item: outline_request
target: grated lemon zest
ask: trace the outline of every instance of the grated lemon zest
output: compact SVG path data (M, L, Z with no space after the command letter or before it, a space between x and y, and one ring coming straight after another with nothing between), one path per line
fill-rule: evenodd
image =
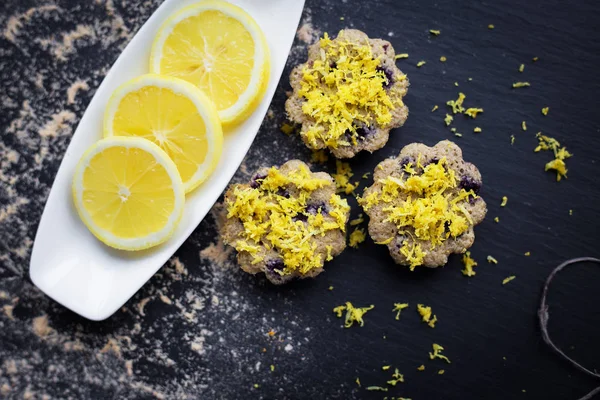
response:
M426 370L425 369L425 367L426 366L422 365L418 367L417 370L422 371Z
M458 82L454 82L454 84L457 88L459 86Z
M498 223L499 223L500 220L499 217L496 216L494 219L495 222Z
M354 174L349 164L350 163L343 162L339 160L336 160L336 173L333 173L332 176L336 183L338 193L342 193L349 194L353 193L359 183L351 184L350 179Z
M288 123L283 123L280 128L280 129L283 133L287 135L291 135L294 131L295 130L294 126Z
M461 113L465 111L465 108L463 107L463 103L466 97L463 93L459 93L457 99L455 100L448 100L446 104L452 108L453 114Z
M388 390L388 388L386 388L378 386L370 386L366 387L366 390L371 391L380 391L387 392Z
M503 196L502 199L500 206L503 207L505 207L507 204L508 200L507 196Z
M492 24L489 24L488 27L488 29L493 29L496 27Z
M395 237L391 237L383 241L378 242L374 242L377 244L384 245L386 245L392 242L394 238Z
M441 369L438 371L438 375L443 375L445 372L445 370Z
M399 372L398 368L395 368L395 370L393 374L392 375L392 379L387 381L387 384L392 386L396 386L397 383L403 383L404 381L404 375Z
M479 264L472 258L471 259L471 255L470 251L468 251L463 255L462 259L465 269L461 270L462 274L466 276L471 277L476 275L476 273L473 268Z
M364 222L363 213L359 214L358 218L355 219L350 221L350 225L353 226L359 225L360 224Z
M453 119L453 116L449 114L446 114L445 119L444 117L444 121L446 125L447 126L448 126L452 123Z
M482 131L483 130L479 127L475 127L474 129L474 133L481 133Z
M437 106L439 105L434 105L434 106L431 111L432 112L436 111L439 107Z
M485 111L481 108L468 108L464 113L464 114L469 116L474 119L475 118L476 118L478 114L483 112Z
M462 137L462 133L456 132L455 135L457 137Z
M326 261L331 261L333 259L332 252L332 246L330 245L326 245L327 254L326 255Z
M429 355L430 359L432 360L436 358L442 359L443 360L450 364L452 362L445 355L441 354L444 349L441 345L435 343L431 346L433 346L433 352L430 352Z
M359 387L361 386L360 379L357 377L355 381Z
M338 318L342 317L344 310L346 311L345 320L344 324L345 328L349 328L356 322L360 327L364 326L363 315L367 313L370 310L374 308L374 304L367 307L354 307L351 302L346 302L345 305L341 305L332 309Z
M487 259L488 263L494 264L498 264L498 262L493 256L489 255L488 254Z
M312 66L305 66L303 70L299 95L305 99L302 108L303 113L313 119L315 123L303 132L310 148L319 148L323 146L334 149L340 146L351 146L357 139L357 128L377 124L384 128L392 121L392 109L404 105L400 96L395 96L395 101L390 98L389 94L403 89L392 87L388 92L385 88L387 78L380 66L381 60L374 57L368 41L359 44L344 41L343 30L335 41L331 40L326 32L319 42L321 57L313 62ZM397 80L407 79L405 74L393 77Z
M542 113L544 116L548 115L549 109L549 107L545 107L543 108L542 109Z
M533 62L537 62L539 59L539 57L533 57L532 60Z
M530 83L528 82L516 82L512 84L513 89L514 88L518 88L529 87L530 85Z
M419 68L426 64L426 61L422 60L420 61L415 65Z
M400 53L402 54L397 54L395 57L396 60L401 59L405 59L409 57L409 54L407 53Z
M397 313L396 314L395 319L398 320L399 320L400 316L402 310L410 306L409 305L408 303L394 303L394 307L392 311Z
M515 136L513 135L510 136L510 141L511 145L514 145L515 140Z
M356 228L350 235L349 240L349 246L357 249L359 244L365 241L366 237L365 231L364 230L360 228Z
M436 36L440 35L441 31L440 30L436 30L430 29L429 31L432 35Z
M520 73L524 72L525 65L523 64L522 63L519 67L519 72L522 72Z
M516 278L517 277L513 275L511 276L510 276L506 278L502 281L502 284L505 285L510 282Z
M227 200L227 218L238 218L244 226L243 237L232 244L238 252L246 251L253 257L253 265L264 260L264 250L261 244L278 252L285 266L279 273L283 275L298 272L303 275L314 269L323 267L321 257L314 257L317 247L316 236L324 236L327 231L339 229L345 232L346 216L350 208L345 200L336 195L331 196L328 206L330 211L324 215L320 212L314 215L305 212L309 196L315 190L332 184L328 179L312 178L309 168L303 165L299 169L286 174L281 173L278 168L272 167L260 184L260 190L242 185L235 186L233 190L233 200ZM293 185L300 191L297 196L288 198L277 194L280 190ZM307 216L307 223L292 220L298 213Z
M382 370L388 370L392 367L389 365L384 365L386 366L382 366Z
M532 253L528 251L523 254L526 256L530 256L531 254Z
M420 315L421 315L422 319L422 321L427 323L431 328L434 328L437 321L437 316L432 313L432 309L428 306L424 306L423 304L418 304L417 306L417 310Z
M440 58L440 62L446 62L447 60L448 59L444 56L441 56Z
M536 153L542 150L547 151L552 150L554 154L555 159L547 163L545 167L545 171L554 170L557 172L557 181L560 181L563 177L567 179L567 170L565 160L571 157L571 153L567 151L566 147L560 145L560 143L555 139L541 134L539 131L536 136L538 139L538 146L534 150Z
M315 163L322 164L326 163L328 160L328 155L326 151L324 150L315 150L317 151L312 151L311 156L311 162Z
M528 130L527 129L526 121L522 121L522 130L524 131Z

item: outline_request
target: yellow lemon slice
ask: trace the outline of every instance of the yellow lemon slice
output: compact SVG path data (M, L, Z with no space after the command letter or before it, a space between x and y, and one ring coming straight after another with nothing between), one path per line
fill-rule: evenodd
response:
M236 124L245 119L256 107L266 91L270 68L270 59L268 46L263 33L255 21L243 10L226 2L217 0L207 0L185 8L168 19L162 26L152 45L150 64L150 72L177 77L194 84L204 91L215 104L221 120L224 125Z
M150 141L139 138L114 137L100 140L89 148L84 154L76 167L72 187L72 192L76 208L83 222L98 239L112 247L124 250L141 250L157 245L167 240L172 234L183 213L185 198L184 188L176 166L164 151Z
M201 184L212 172L218 163L222 150L223 137L221 125L215 107L197 87L180 79L152 74L147 74L126 83L117 89L111 97L106 107L104 123L104 137L123 136L141 137L152 141L165 151L174 162L180 173L186 193L191 191Z

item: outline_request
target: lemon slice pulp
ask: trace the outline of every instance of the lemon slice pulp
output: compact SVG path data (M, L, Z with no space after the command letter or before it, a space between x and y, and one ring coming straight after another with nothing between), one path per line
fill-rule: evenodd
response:
M197 87L180 79L149 74L132 80L119 87L111 97L106 108L104 124L104 137L128 136L145 138L153 142L166 152L178 168L186 193L191 191L201 184L215 168L221 155L223 138L221 125L215 107Z
M72 188L75 206L83 222L94 235L105 244L118 249L127 250L139 250L148 248L166 241L172 234L183 213L185 197L182 181L175 165L168 155L152 142L139 138L114 137L100 140L89 148L84 154L76 167Z
M248 116L259 103L266 90L270 67L269 50L264 35L255 21L242 9L220 0L207 0L185 8L167 20L162 26L152 46L150 65L150 72L177 77L185 80L199 87L215 104L221 120L224 125L239 123Z

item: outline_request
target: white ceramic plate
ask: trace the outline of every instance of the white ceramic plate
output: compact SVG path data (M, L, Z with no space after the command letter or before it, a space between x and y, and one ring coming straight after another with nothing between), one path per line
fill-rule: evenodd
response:
M224 147L220 163L210 178L188 196L183 217L173 237L162 246L142 252L123 252L112 249L99 242L81 222L73 205L71 193L71 184L75 166L86 148L102 137L102 125L104 109L108 99L115 88L132 78L148 72L149 56L152 42L161 24L176 11L198 1L190 0L166 0L148 20L125 49L103 81L83 116L67 150L53 185L38 228L30 262L30 276L34 284L55 300L75 312L91 320L103 320L120 308L175 252L203 219L224 189L239 166L253 141L270 104L285 65L302 12L305 0L229 0L248 12L257 22L265 33L271 52L271 73L268 90L262 102L249 119L225 135Z

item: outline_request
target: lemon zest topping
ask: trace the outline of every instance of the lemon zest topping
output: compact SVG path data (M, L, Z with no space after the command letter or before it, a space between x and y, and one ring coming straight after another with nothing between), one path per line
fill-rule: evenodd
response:
M518 88L529 87L530 85L530 83L528 82L516 82L512 84L513 89L514 88Z
M543 108L542 109L542 113L545 117L547 115L549 111L549 107L545 107Z
M288 123L283 123L280 128L280 129L283 133L287 135L291 135L294 131L295 130L294 126Z
M341 305L333 309L333 311L338 316L336 317L341 318L345 309L346 313L344 327L349 328L356 322L360 327L364 326L363 315L367 313L370 310L374 308L374 304L367 307L354 307L351 302L346 302L345 305Z
M522 121L522 130L525 131L527 130L526 121Z
M359 225L360 224L364 222L363 213L359 214L358 218L355 219L350 221L350 225L353 226Z
M473 131L475 132L473 133L481 133L482 131L483 130L479 127L475 127Z
M465 111L465 108L463 107L463 103L466 97L463 93L459 93L457 99L455 100L448 100L446 104L452 108L453 114L461 113Z
M488 254L487 259L488 263L494 264L498 264L498 262L493 256L489 255Z
M359 183L351 184L350 179L354 174L349 164L350 163L343 162L339 160L336 160L336 173L333 173L332 176L336 183L338 193L342 193L351 194L355 190Z
M516 278L517 277L513 275L511 276L510 276L506 278L502 281L502 284L505 285Z
M525 65L523 64L522 63L519 67L519 72L522 72L520 73L524 72Z
M452 123L453 119L453 116L449 114L446 114L445 119L444 117L444 121L446 125L447 126L448 126Z
M387 392L388 390L388 388L386 388L378 386L370 386L366 387L366 390L371 391L380 391Z
M330 245L326 245L327 254L326 255L326 261L331 261L333 259L332 252L332 246Z
M441 369L438 371L438 375L443 375L445 372L445 370Z
M436 111L439 107L437 106L439 105L434 105L434 106L431 111L432 112Z
M477 198L476 194L471 190L460 189L457 194L447 193L457 188L457 180L454 170L447 168L447 162L445 156L437 163L431 163L423 168L418 159L416 167L422 168L422 174L418 176L411 162L405 165L404 171L407 175L407 179L400 179L393 176L389 176L379 181L382 185L381 193L374 191L358 199L360 204L367 211L373 206L381 203L388 204L382 211L388 215L384 222L392 222L397 226L399 234L413 234L405 230L408 226L414 228L413 240L404 240L400 250L410 264L411 270L422 263L426 254L420 244L416 244L415 239L429 241L433 247L440 245L448 238L459 236L468 230L472 220L470 215L461 203L467 202L471 198ZM409 194L398 206L393 204L401 191Z
M415 65L419 68L426 64L426 61L422 60L420 61Z
M386 366L382 366L382 370L388 370L392 367L389 365L384 365Z
M345 233L346 216L350 208L345 200L334 194L330 199L327 213L321 209L315 214L305 212L309 196L315 190L332 184L329 180L312 177L308 167L303 166L284 175L276 166L269 169L266 177L260 179L260 190L239 184L233 188L233 199L227 199L227 218L239 218L244 227L243 236L232 244L238 252L246 251L253 257L253 265L264 260L264 247L275 249L280 254L285 268L275 271L281 275L289 274L295 271L305 274L314 269L322 267L323 261L320 256L315 256L317 245L316 237L325 235L327 231L339 229ZM293 184L300 191L297 196L288 198L277 193ZM297 215L306 216L306 222L292 219Z
M398 320L399 320L400 316L402 310L410 306L409 305L408 303L394 303L394 307L392 311L397 313L396 314L395 319Z
M417 306L417 310L420 315L421 315L422 319L422 321L427 323L431 328L434 328L437 321L437 316L432 313L432 309L428 306L424 306L423 304L418 304Z
M440 58L440 62L446 62L447 60L448 59L444 56L441 56Z
M475 118L476 118L478 114L483 112L485 111L481 108L468 108L464 113L464 114L469 116L474 119Z
M503 196L502 199L502 201L500 205L501 207L505 207L507 204L508 200L507 196Z
M374 242L377 244L384 245L386 245L392 242L394 238L395 237L391 237L383 241L378 242Z
M499 223L500 220L499 217L496 216L494 219L495 222L498 223Z
M326 151L324 150L315 150L317 151L312 151L311 156L311 162L316 163L323 164L327 162L328 160L328 155Z
M404 381L404 375L399 372L398 368L395 368L395 370L392 376L393 379L387 381L387 385L388 384L392 386L396 386L397 383L403 383Z
M349 246L357 249L359 244L365 241L366 237L365 231L364 230L360 228L356 228L350 235L349 240Z
M556 139L543 135L539 132L536 136L539 142L537 147L533 151L538 152L542 150L547 151L552 150L554 154L555 159L547 163L545 167L545 171L554 170L557 172L557 181L561 181L562 177L567 178L567 170L565 160L571 157L571 153L567 151L566 147L560 145L560 144Z
M425 367L426 366L422 365L418 367L417 370L422 371L426 370L425 369Z
M471 259L471 255L470 251L468 251L463 255L462 260L465 268L461 271L463 275L470 277L471 277L477 274L476 273L473 268L479 264L472 258Z
M431 346L433 346L433 352L430 352L429 355L430 359L432 360L436 358L442 359L443 360L450 364L452 362L445 355L441 354L444 349L441 345L435 343Z
M331 40L326 32L319 42L320 50L320 59L315 60L311 66L307 66L303 69L299 95L307 100L302 105L302 112L314 120L315 124L303 132L311 148L322 147L321 141L329 148L352 145L357 139L357 129L363 126L369 126L375 123L385 128L392 120L392 109L403 104L400 95L393 101L385 89L388 79L380 66L381 62L379 58L373 58L373 53L368 41L358 44L343 40L343 30L335 41ZM397 80L406 79L405 75L393 77ZM400 90L392 87L390 91Z
M440 35L441 31L440 30L436 30L430 29L429 31L432 35L436 36Z
M397 54L395 57L396 60L401 59L405 59L409 57L409 54L407 53L400 53L402 54Z

